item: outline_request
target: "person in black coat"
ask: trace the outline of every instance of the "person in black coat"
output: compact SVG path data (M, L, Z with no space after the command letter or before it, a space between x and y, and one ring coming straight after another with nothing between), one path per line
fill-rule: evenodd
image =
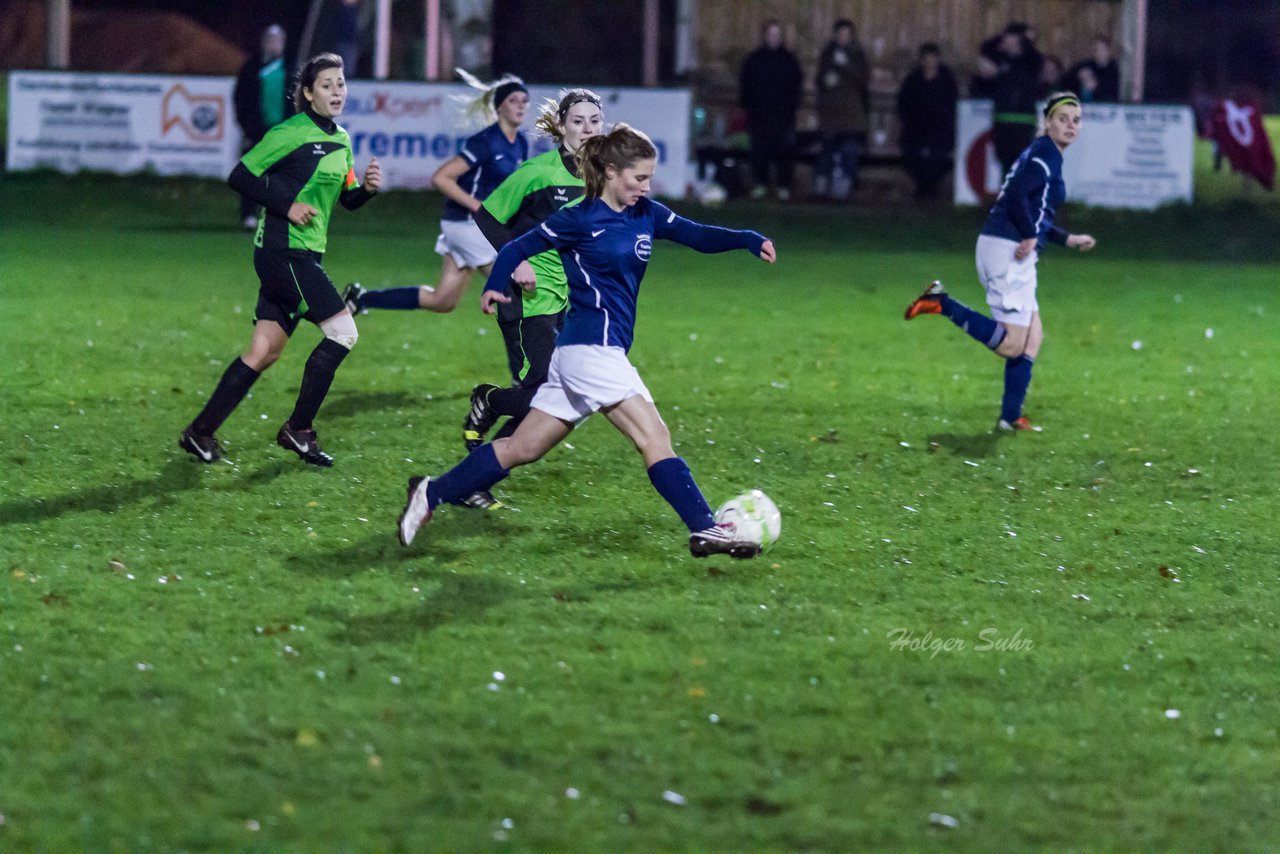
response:
M803 77L799 62L793 53L785 47L781 22L772 19L762 26L762 44L746 57L740 71L739 84L739 101L746 113L751 147L751 162L754 184L753 197L759 198L763 196L769 183L771 166L776 167L778 199L789 199L793 172L793 152L796 124L796 115L800 101Z
M1092 57L1072 66L1063 79L1063 88L1068 88L1080 93L1082 102L1116 102L1120 100L1120 84L1118 64L1112 55L1111 41L1105 34L1097 34L1094 39Z
M923 199L937 198L938 185L952 167L955 143L956 110L958 87L950 69L942 63L940 50L935 43L925 43L918 50L919 63L905 79L898 93L897 104L900 126L899 142L904 164L915 185L915 197Z
M1004 175L1008 173L1021 153L1035 137L1037 131L1036 100L1039 89L1042 58L1034 43L1034 30L1025 23L1011 22L1000 35L983 43L977 67L978 73L984 80L983 93L993 101L992 141Z
M293 104L290 95L288 65L285 59L285 32L279 25L271 24L262 33L259 52L248 57L238 73L233 95L235 115L242 132L242 153L250 150L263 138L269 129L293 114ZM258 206L246 196L241 196L241 219L245 230L256 230L258 225Z

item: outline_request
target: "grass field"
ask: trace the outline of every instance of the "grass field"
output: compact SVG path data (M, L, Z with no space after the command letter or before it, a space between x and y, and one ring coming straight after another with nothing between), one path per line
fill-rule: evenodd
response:
M0 849L719 850L1264 848L1280 838L1280 704L1275 693L1280 499L1275 423L1280 372L1275 205L1184 208L1144 215L1068 210L1066 221L1100 239L1091 257L1054 250L1040 264L1047 335L1027 408L1045 432L1005 437L990 434L1000 392L998 361L939 317L902 322L902 307L938 275L970 304L982 302L971 267L977 212L891 213L741 206L689 213L775 236L780 264L659 246L643 291L634 359L712 503L754 486L767 490L784 512L783 541L756 562L690 559L679 521L651 490L640 462L603 420L590 422L539 465L517 472L497 490L521 512L443 512L407 550L394 537L406 476L453 464L469 388L503 374L500 338L472 304L452 315L370 313L317 424L337 466L312 470L272 444L317 333L308 326L220 432L236 465L197 466L175 441L248 335L256 284L230 192L215 183L9 175L0 202L0 544ZM326 264L335 280L407 284L434 275L435 199L395 193L336 223Z

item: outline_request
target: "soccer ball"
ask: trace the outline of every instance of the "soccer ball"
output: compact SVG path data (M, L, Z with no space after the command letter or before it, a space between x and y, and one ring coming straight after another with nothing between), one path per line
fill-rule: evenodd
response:
M717 207L723 204L727 198L727 192L723 186L713 181L703 181L695 183L692 187L692 195L703 205L709 207Z
M780 512L774 502L759 489L754 489L725 502L717 511L714 518L717 523L726 522L733 523L737 531L742 537L759 545L762 551L769 549L780 537L782 522Z

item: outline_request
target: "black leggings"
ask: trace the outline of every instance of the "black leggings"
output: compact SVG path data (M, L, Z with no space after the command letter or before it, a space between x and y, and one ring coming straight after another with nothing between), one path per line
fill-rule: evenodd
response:
M510 436L527 413L537 388L546 381L551 357L554 351L556 338L564 320L564 311L554 315L542 315L512 319L498 318L507 351L508 363L513 382L512 386L491 392L487 399L493 414L510 418L494 438Z

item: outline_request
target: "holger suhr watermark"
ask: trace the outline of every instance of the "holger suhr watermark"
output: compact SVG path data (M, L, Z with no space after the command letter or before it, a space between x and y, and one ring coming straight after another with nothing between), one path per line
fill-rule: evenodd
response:
M1023 631L1020 627L1011 635L1002 635L998 628L987 627L977 631L975 639L956 636L935 636L931 629L921 635L909 629L898 627L890 630L886 633L892 651L927 652L932 659L941 653L953 653L970 651L979 653L994 652L1027 652L1034 648L1033 640L1023 635Z

